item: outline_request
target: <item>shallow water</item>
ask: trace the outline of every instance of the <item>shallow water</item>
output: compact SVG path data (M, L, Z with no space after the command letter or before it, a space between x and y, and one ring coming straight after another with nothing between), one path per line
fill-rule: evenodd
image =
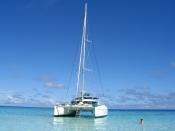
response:
M78 118L54 118L52 115L53 109L49 108L28 108L8 107L0 107L0 131L175 131L175 109L174 111L164 110L110 110L109 112L109 116L104 118L99 118L95 119L91 117L87 116ZM138 124L141 118L145 119L144 120L144 125L142 126Z

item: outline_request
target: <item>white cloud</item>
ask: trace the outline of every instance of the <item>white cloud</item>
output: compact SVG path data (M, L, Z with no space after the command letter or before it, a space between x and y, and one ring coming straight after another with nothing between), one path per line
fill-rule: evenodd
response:
M101 96L101 100L107 104L110 108L118 108L129 109L127 108L134 109L175 109L175 91L170 93L158 93L152 92L150 88L146 86L144 87L130 88L126 89L118 90L117 94L114 93L109 95L103 95ZM21 93L9 93L9 94L2 92L0 96L0 105L6 105L25 106L52 106L56 103L58 103L58 101L55 100L52 95L48 95L47 93L41 93L40 95L36 95L34 94L30 96L25 96ZM51 88L62 88L62 85L57 84L53 83L48 83L47 87L48 86ZM60 103L61 103L61 99L59 102Z
M0 99L0 103L3 104L20 104L25 103L26 100L22 95L18 94L12 94L14 95L9 94L7 95L3 94Z
M46 82L45 85L46 87L51 88L55 88L60 89L64 88L64 85L62 84L57 83L52 81L48 82Z
M44 83L44 86L49 88L62 89L65 87L64 84L58 83L56 79L53 77L46 75L44 75L36 79Z
M113 90L114 93L109 95L105 96L105 100L102 95L102 99L100 98L102 100L104 99L105 104L107 104L110 108L127 109L175 109L175 91L169 92L157 93L159 92L153 92L150 87L146 86L142 86L144 87L129 88L123 89L118 90L116 94Z
M173 92L169 93L153 93L150 88L146 87L148 88L142 87L144 88L136 88L128 89L124 89L120 91L120 95L116 96L116 102L112 105L115 105L115 107L120 107L120 105L122 109L122 107L129 108L141 108L146 109L144 108L163 109L174 109L175 107L175 97Z
M17 106L35 106L50 107L54 105L56 102L57 104L57 101L51 97L44 94L41 95L44 97L38 96L24 96L20 94L1 94L0 97L0 105L4 105Z

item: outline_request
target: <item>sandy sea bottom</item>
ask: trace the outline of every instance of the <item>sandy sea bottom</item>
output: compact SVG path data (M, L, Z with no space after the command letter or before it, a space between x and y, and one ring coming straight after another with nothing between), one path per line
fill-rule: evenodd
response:
M109 116L104 118L99 118L95 119L89 116L86 116L78 118L56 118L52 117L53 109L49 108L29 108L7 107L0 107L0 131L175 131L175 110L139 110L110 110L109 112ZM141 118L145 119L144 120L144 125L142 126L138 124Z

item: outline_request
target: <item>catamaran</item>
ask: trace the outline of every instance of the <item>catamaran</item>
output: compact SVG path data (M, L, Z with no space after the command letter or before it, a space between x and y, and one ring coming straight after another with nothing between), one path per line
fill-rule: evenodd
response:
M74 99L68 104L58 104L54 106L54 116L57 117L75 116L79 116L81 112L81 111L86 112L91 112L92 114L95 118L100 117L104 117L108 115L108 109L106 105L102 104L100 104L99 99L100 98L90 96L90 94L86 93L84 87L85 89L85 67L86 49L87 38L86 33L87 15L87 2L85 5L85 13L83 30L82 41L80 53L79 65L78 69L77 86L77 90L75 99Z

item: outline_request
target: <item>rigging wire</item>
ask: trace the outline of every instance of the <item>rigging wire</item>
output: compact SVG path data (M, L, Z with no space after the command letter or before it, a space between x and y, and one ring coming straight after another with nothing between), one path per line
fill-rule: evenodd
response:
M95 62L97 69L97 73L99 76L99 81L100 87L102 91L102 95L104 96L104 90L102 80L101 74L98 61L97 58L97 56L95 52L96 52L95 49L94 45L92 46L93 50L93 53L95 61Z
M67 88L64 99L64 101L69 94L70 87L72 80L74 70L76 63L76 62L78 58L78 56L79 44L77 44L76 50L74 54L73 63L72 65L70 74L68 78L67 84Z
M87 51L86 55L87 53L86 58L86 64L85 71L91 72L92 70L91 69L91 65L90 58L91 54L92 50L91 52L92 48L91 45L87 42L88 44L87 43L86 53ZM86 75L86 78L87 82L90 77L89 75ZM89 90L91 89L87 89L86 87L86 91ZM87 93L92 93L88 91ZM90 67L90 68L89 69L89 67ZM87 86L87 85L86 84L86 86Z

